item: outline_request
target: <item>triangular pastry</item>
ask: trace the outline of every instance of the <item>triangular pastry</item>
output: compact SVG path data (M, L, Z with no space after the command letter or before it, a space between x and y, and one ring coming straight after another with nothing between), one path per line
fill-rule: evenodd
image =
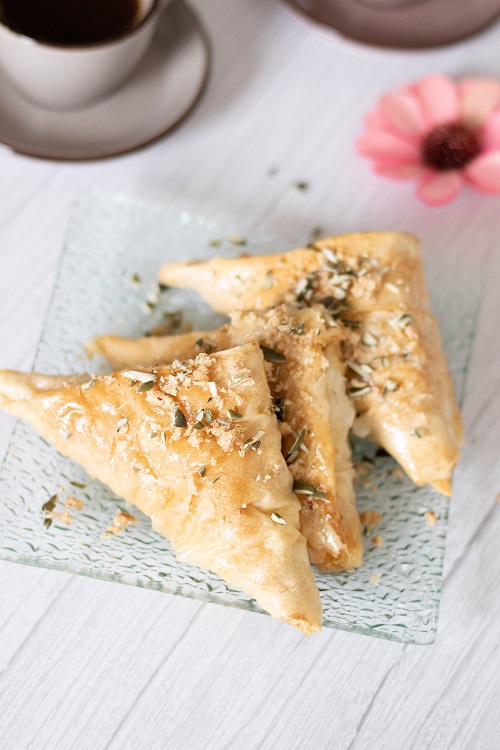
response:
M419 242L414 236L398 232L379 232L331 237L304 248L281 254L230 259L220 258L200 263L166 264L160 271L160 281L173 286L189 286L197 291L220 312L270 307L283 302L300 305L322 302L348 330L344 355L355 367L349 371L351 378L350 393L362 421L355 421L355 431L376 440L396 458L411 478L418 484L430 483L443 494L451 494L451 473L458 460L460 447L463 441L463 429L436 323L430 313ZM387 379L392 392L377 381ZM383 354L375 352L374 339Z
M29 422L49 442L150 517L155 530L169 539L179 559L217 572L224 580L252 595L267 612L309 634L321 628L321 604L307 554L305 538L298 532L300 504L292 490L292 477L281 454L281 440L265 374L263 356L256 342L215 354L200 354L196 359L147 371L121 372L90 379L53 377L0 371L0 406Z
M352 402L345 394L344 367L340 359L340 331L330 314L321 306L299 309L282 305L268 311L231 314L231 323L214 331L190 333L176 336L150 337L135 340L112 336L99 336L93 343L94 350L108 358L114 368L137 366L148 367L178 359L189 359L201 350L222 350L256 338L263 345L267 375L283 438L282 447L302 502L300 529L306 538L311 560L326 570L350 569L361 564L363 548L353 486L353 473L348 435L354 416Z

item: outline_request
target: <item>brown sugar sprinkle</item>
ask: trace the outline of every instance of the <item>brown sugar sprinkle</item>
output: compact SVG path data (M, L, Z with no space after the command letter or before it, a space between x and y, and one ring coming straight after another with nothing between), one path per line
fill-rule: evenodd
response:
M370 510L366 510L359 514L360 521L362 525L366 530L370 530L374 528L382 519L382 515L376 511Z
M140 520L127 511L119 510L116 514L111 524L101 538L109 538L110 536L122 534L125 529L132 525L140 523Z
M80 500L73 496L70 496L65 499L65 506L68 508L72 508L77 510L81 510L82 509L84 505L83 501Z
M434 526L438 519L437 515L432 511L427 511L424 515L426 523L430 526Z
M381 547L384 545L384 541L382 537L383 536L377 535L371 539L373 545L377 547Z

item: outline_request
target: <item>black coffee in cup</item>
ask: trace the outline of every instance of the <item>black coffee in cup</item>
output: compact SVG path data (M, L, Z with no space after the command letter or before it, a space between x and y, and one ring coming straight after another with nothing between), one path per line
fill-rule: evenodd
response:
M89 45L113 39L131 30L140 18L142 0L0 0L0 21L14 31L42 42L59 45Z

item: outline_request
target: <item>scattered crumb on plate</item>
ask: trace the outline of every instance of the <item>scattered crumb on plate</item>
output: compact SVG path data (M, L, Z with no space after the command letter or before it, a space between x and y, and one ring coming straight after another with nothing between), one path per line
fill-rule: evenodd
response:
M116 514L111 524L101 538L109 538L110 536L122 534L125 529L132 525L140 523L140 520L127 511L119 510Z
M429 511L424 514L426 523L430 526L434 525L438 519L437 515L432 511Z
M377 535L372 538L372 544L377 547L380 547L384 545L384 541L382 536L378 535Z
M380 573L375 573L371 575L369 580L370 584L374 585L378 584L382 574Z

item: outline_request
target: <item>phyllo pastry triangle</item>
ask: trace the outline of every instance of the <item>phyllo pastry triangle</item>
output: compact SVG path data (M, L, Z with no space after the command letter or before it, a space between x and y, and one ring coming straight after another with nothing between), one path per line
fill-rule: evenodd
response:
M311 561L328 570L352 569L361 563L363 548L353 486L353 473L348 435L354 416L353 406L345 391L344 366L340 358L340 330L330 313L320 306L301 309L281 305L273 309L260 312L232 313L230 324L213 331L190 333L176 336L150 337L135 340L111 336L100 336L94 342L92 348L108 358L113 367L151 366L177 359L189 359L201 350L210 351L225 349L257 338L264 353L266 372L282 434L282 449L295 481L294 486L301 500L300 529L307 540Z
M298 529L300 504L292 490L293 478L281 453L281 439L265 373L263 354L256 342L215 354L202 353L194 359L148 370L126 371L90 379L79 376L66 378L0 371L0 406L31 423L45 439L151 518L154 529L170 541L179 559L209 569L255 598L264 610L309 634L321 628L321 603L308 558L305 539Z
M379 232L332 237L288 253L231 259L219 258L201 263L167 264L160 270L160 278L165 284L195 288L217 311L259 309L285 302L301 306L320 302L328 308L347 330L344 357L349 362L350 392L361 421L355 420L354 430L377 441L396 458L416 484L430 483L444 494L451 494L451 473L458 460L463 437L462 425L436 322L430 313L419 242L414 236L396 232Z

